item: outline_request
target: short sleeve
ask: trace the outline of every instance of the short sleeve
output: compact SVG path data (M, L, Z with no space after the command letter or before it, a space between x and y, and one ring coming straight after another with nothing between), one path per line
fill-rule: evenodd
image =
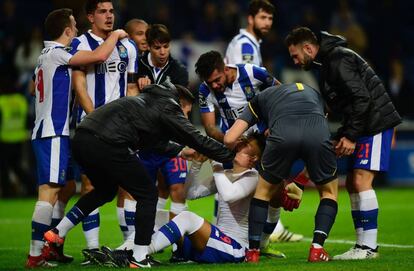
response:
M211 94L209 89L205 83L202 83L199 88L199 102L200 112L203 113L214 112L214 105L211 99Z

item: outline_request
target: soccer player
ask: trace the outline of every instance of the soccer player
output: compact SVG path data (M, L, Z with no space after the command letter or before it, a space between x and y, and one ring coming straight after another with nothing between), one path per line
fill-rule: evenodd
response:
M137 95L138 89L134 75L137 71L138 61L138 52L135 43L127 38L118 41L109 58L104 62L99 64L79 67L74 73L73 83L80 106L77 121L79 122L88 114L101 106L126 95ZM113 5L110 0L87 0L85 7L87 18L91 24L91 30L84 34L74 39L71 44L72 50L92 50L104 42L113 28L115 18ZM90 213L83 222L83 229L87 243L87 249L83 250L85 257L84 265L89 264L88 254L91 249L98 249L99 245L99 227L100 223L99 210L97 209ZM81 193L82 195L93 189L89 181L84 174L81 174L82 182Z
M127 37L123 30L118 30L111 33L105 43L98 47L92 52L73 50L68 46L77 33L76 22L70 9L59 9L50 13L45 20L45 30L51 40L44 42L45 46L38 60L38 64L35 71L36 118L32 136L32 143L37 163L38 181L38 199L36 203L32 219L32 237L28 259L25 266L29 268L52 266L45 259L45 255L51 260L57 260L66 262L74 259L64 256L62 250L49 251L54 248L48 248L47 255L42 254L43 242L43 235L49 228L52 222L52 218L59 218L57 213L63 213L63 203L57 204L58 193L65 184L69 157L69 107L71 95L71 77L72 73L71 66L76 65L84 65L102 62L108 58L119 38ZM50 256L49 252L54 253L55 257Z
M249 5L247 21L247 29L240 29L240 33L234 37L227 47L225 58L225 62L228 64L233 64L250 63L259 66L263 66L260 48L260 42L268 33L272 27L274 10L275 10L274 6L267 0L252 0Z
M140 56L148 50L148 43L146 37L146 32L148 28L148 24L143 20L139 19L132 19L127 22L125 26L125 30L128 34L130 38L131 39L135 42L138 48Z
M233 64L250 63L259 66L263 66L260 48L261 41L269 32L272 27L275 9L273 4L267 0L252 0L249 4L247 20L248 24L246 29L240 29L240 34L236 35L229 44L226 51L225 60L226 64ZM301 240L303 235L294 233L285 228L280 218L273 233L270 237L270 240L276 242L292 241L292 242ZM305 184L307 180L303 172L294 179L302 178Z
M186 260L204 263L210 263L243 262L246 248L248 247L248 221L246 213L258 181L258 172L253 168L261 155L262 145L255 137L257 135L250 135L239 147L232 169L224 171L221 163L212 162L213 176L207 179L202 179L199 175L202 162L193 160L186 183L187 193L187 198L194 199L210 195L217 192L219 196L217 225L213 225L194 213L187 211L182 212L161 228L153 236L149 251L153 253L175 243L181 243L181 257ZM183 242L178 241L184 236Z
M266 140L266 144L259 170L259 181L253 198L250 203L249 216L249 249L246 253L246 262L258 262L260 253L260 242L268 211L269 200L275 195L279 195L284 187L283 182L288 176L292 165L296 160L301 159L305 162L310 178L316 185L320 195L320 203L315 216L315 226L313 239L308 258L310 262L326 261L330 259L328 253L324 250L323 246L333 224L337 213L337 193L338 185L336 159L332 144L330 140L330 134L327 121L325 117L322 98L316 90L300 83L283 85L269 88L255 96L224 137L225 144L231 148L235 148L240 136L250 127L262 119L269 127L269 135Z
M225 65L222 57L220 53L216 51L210 51L200 56L196 63L196 72L203 82L199 88L199 101L202 123L208 135L222 142L223 142L224 133L231 127L239 115L247 105L248 101L254 97L260 90L274 85L279 82L265 70L267 69L255 65L249 64ZM215 113L215 108L219 109L221 120L220 129L217 128Z
M203 154L221 162L226 162L234 160L234 154L217 141L201 134L189 121L184 115L180 104L185 105L189 90L181 86L163 85L153 85L145 87L140 95L118 99L89 114L77 128L73 141L73 152L76 159L85 171L94 186L93 190L81 197L75 205L55 228L45 233L44 237L48 242L62 244L68 231L81 221L86 216L96 208L113 199L117 192L118 185L122 187L133 196L137 202L135 220L135 238L131 265L138 267L146 266L152 264L147 256L153 230L157 200L157 191L155 185L134 152L140 150L150 149L154 151L175 157L180 153L187 153L184 148L171 140L191 147Z
M171 36L166 26L161 24L155 24L150 26L146 32L146 38L150 49L140 57L138 77L138 84L140 88L152 83L160 84L168 80L172 83L184 86L188 86L188 72L184 66L171 56L170 49ZM179 157L170 157L152 152L142 151L139 154L141 160L154 182L158 180L159 197L157 207L158 210L164 210L168 196L171 196L170 215L174 216L187 209L184 189L184 185L187 173L187 162Z
M220 53L216 51L210 51L200 56L196 64L196 72L204 82L200 85L199 92L199 101L202 123L208 135L222 142L225 133L233 124L239 115L247 105L248 101L260 90L279 83L276 79L267 72L265 68L250 64L225 65L222 57ZM272 225L269 225L266 230L274 229L278 223L279 219L280 209L279 208L273 213L277 217L269 218ZM214 111L216 107L219 109L221 120L219 129L216 124L216 116ZM250 129L264 133L266 126L262 123ZM218 211L215 204L215 214ZM294 236L291 232L289 236Z
M286 38L285 42L294 63L307 70L314 68L318 69L321 75L320 89L329 109L343 116L342 126L338 130L334 139L335 150L338 156L350 156L350 164L346 181L346 186L350 197L352 214L357 239L355 246L345 253L334 257L339 260L368 259L378 257L377 245L378 201L372 183L377 172L388 170L389 160L394 127L401 123L401 119L386 91L380 79L366 61L353 51L346 47L346 41L341 37L322 32L317 36L308 28L302 26L292 30Z

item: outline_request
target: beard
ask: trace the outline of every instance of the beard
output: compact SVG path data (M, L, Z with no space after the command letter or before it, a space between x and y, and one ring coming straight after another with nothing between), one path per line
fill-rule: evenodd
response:
M269 31L269 30L266 32L263 31L255 26L254 25L253 30L254 34L260 39L262 39L266 36Z
M304 55L304 61L302 65L301 64L301 68L307 71L311 70L313 62L313 60L309 55L305 54Z

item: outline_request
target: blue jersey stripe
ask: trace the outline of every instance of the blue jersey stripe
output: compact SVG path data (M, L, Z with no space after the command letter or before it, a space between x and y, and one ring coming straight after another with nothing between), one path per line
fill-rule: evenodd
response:
M244 54L248 54L252 55L254 54L254 50L252 45L248 43L243 43L241 48L241 52L244 56Z
M125 46L119 41L118 41L116 46L118 51L119 56L121 61L117 68L120 72L119 85L120 97L124 97L125 95L126 90L125 73L128 66L129 61L128 52ZM123 63L126 66L122 67Z
M247 102L248 101L253 98L255 94L253 86L251 81L245 68L245 65L243 64L239 64L237 65L239 72L239 76L238 80L241 87L246 97Z
M95 108L97 108L105 104L105 71L100 71L99 69L99 65L101 64L95 64L95 104ZM91 50L95 50L99 45L99 44L89 33L85 33L88 43L91 49Z
M133 40L129 39L127 40L134 46L136 53L136 59L134 65L134 72L137 73L138 73L138 69L139 65L138 67L139 59L139 52L138 48L136 44Z
M262 90L275 85L276 82L274 78L263 68L261 68L257 66L253 66L253 77L263 83L260 87Z
M51 114L54 128L56 135L61 135L63 131L66 121L67 117L68 105L68 98L70 86L70 77L69 70L67 65L62 65L57 68L53 76L52 87L53 92L52 101L52 107Z
M80 40L76 38L72 40L70 47L71 48L69 52L69 53L73 55L76 54L77 50L78 52L78 47L80 43Z
M248 36L244 35L241 35L239 38L239 40L243 38L244 38L248 39L251 43L256 49L258 52L260 51L258 47L256 46L255 42L251 40Z
M207 98L210 93L210 91L208 87L205 83L202 83L199 88L199 93L203 95L203 96Z

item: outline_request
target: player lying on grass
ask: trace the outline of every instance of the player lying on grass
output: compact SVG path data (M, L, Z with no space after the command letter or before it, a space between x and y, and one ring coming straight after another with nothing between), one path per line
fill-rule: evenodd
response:
M243 262L245 257L245 251L248 246L248 209L258 181L258 172L254 167L260 156L262 147L255 136L249 136L240 146L231 170L223 170L222 165L216 162L212 162L213 170L213 177L203 180L199 176L201 165L205 158L199 156L192 164L186 181L187 198L195 199L207 196L218 192L219 198L217 226L213 225L193 212L185 211L179 214L153 234L151 244L149 248L149 254L155 253L178 242L182 260L189 260L204 263L234 263ZM112 251L104 247L103 251L107 253L107 258L103 258L107 265L124 266L131 254L126 251ZM263 249L267 256L286 257L281 252L272 253L271 249ZM269 236L273 229L272 228L267 237ZM266 240L264 239L263 246Z

